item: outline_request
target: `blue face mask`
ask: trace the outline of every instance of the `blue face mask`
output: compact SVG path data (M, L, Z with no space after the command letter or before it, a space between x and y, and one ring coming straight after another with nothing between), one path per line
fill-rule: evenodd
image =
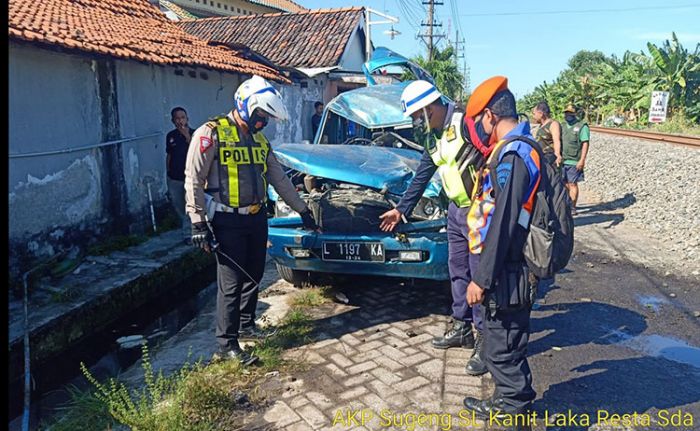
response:
M477 135L479 139L484 145L488 145L490 138L490 134L486 133L483 124L483 117L482 119L475 123L475 128Z
M571 124L575 123L577 119L575 115L568 113L570 114L565 114L565 119L567 123L571 125Z

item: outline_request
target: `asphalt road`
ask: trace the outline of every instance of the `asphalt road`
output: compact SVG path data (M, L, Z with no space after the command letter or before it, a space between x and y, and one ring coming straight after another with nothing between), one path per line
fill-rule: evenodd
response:
M564 273L558 274L555 283L540 292L540 299L531 316L532 331L528 352L537 398L534 406L541 418L546 411L551 419L556 413L562 413L568 418L577 415L574 420L566 419L566 426L553 426L546 429L587 429L584 415L589 415L591 429L700 430L700 319L695 314L700 308L700 292L697 280L674 271L678 276L665 272L661 273L626 258L624 245L630 238L620 238L603 226L582 227L574 256ZM595 235L608 247L591 247L588 240ZM622 416L614 428L614 414L631 415L640 414L628 417L625 424ZM607 424L594 425L599 418L608 417ZM540 422L538 429L545 429Z

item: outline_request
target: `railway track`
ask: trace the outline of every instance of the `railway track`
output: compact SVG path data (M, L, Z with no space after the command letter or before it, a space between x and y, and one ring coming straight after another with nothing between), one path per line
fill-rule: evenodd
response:
M598 126L590 126L590 129L595 132L618 135L629 137L633 137L676 144L694 148L700 149L700 137L689 136L685 135L671 134L643 131L624 129L602 127Z

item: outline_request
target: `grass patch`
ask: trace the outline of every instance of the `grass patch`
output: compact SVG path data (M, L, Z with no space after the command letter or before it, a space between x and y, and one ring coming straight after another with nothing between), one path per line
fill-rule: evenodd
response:
M38 426L40 430L63 431L86 430L105 430L112 429L117 422L110 416L107 406L91 391L83 391L74 386L68 386L67 390L70 396L70 401L57 409L57 413L62 417L59 421L52 423L48 423L44 422Z
M301 290L294 295L289 299L290 305L303 308L306 307L315 307L331 301L332 296L331 287L316 287L307 289Z
M263 404L268 393L260 388L270 371L288 372L299 368L302 364L281 358L284 350L310 341L313 323L309 315L299 308L294 308L277 327L277 333L253 347L252 352L261 358L257 365L243 368L236 361L225 361L206 365L199 361L193 364L188 361L177 372L165 377L162 372L155 374L151 363L147 344L143 346L142 366L144 373L144 385L141 389L131 390L114 378L99 383L81 363L82 371L95 390L82 392L75 390L72 402L59 412L64 416L50 426L51 431L77 430L98 431L109 429L118 423L140 431L189 430L196 431L227 429L231 430L242 429L242 418Z
M696 136L700 136L700 125L682 114L678 113L668 118L665 122L661 123L649 124L648 122L644 121L637 123L627 123L620 127L623 128L644 131L649 131L661 133L678 134Z

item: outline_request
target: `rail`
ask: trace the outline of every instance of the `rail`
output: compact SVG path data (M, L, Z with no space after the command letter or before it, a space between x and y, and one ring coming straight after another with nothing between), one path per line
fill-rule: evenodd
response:
M639 138L682 145L698 149L700 149L700 137L684 135L672 134L644 131L625 129L603 127L597 126L590 126L591 130L596 132L610 134Z

